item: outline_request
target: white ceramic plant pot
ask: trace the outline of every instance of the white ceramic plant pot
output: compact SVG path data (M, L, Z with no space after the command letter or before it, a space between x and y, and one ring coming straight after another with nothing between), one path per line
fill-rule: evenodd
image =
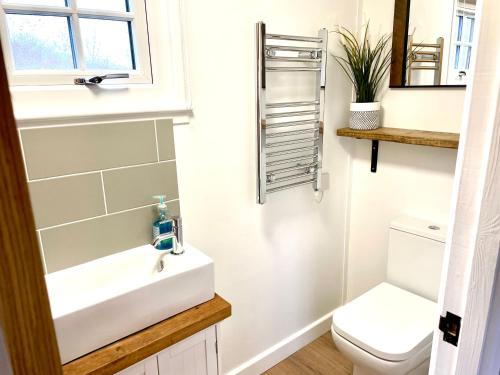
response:
M380 102L371 102L367 103L351 103L350 108L351 115L350 116L350 128L360 130L368 130L375 129L379 127L380 119L380 109L381 107Z

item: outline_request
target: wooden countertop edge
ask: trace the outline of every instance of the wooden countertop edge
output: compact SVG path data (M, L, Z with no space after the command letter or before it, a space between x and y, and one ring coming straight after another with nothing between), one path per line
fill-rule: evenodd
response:
M362 139L367 139L384 141L400 143L436 147L457 149L459 142L459 134L457 133L437 132L411 129L407 129L384 127L373 130L358 130L347 128L343 128L337 129L337 135L340 136Z
M106 346L68 363L63 366L63 375L102 375L113 374L130 366L182 340L231 316L231 305L216 293L213 299L185 311Z

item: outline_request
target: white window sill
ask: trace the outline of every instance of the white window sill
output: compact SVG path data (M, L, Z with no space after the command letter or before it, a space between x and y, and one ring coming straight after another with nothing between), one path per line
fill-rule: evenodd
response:
M183 108L178 109L158 110L135 112L120 111L119 113L85 114L62 116L53 117L49 116L45 117L21 118L16 118L18 128L39 127L70 125L93 123L122 121L143 120L165 118L172 118L174 125L188 125L193 114L191 109Z

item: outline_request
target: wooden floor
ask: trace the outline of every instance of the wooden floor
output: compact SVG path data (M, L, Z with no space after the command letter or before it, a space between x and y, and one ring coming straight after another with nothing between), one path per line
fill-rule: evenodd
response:
M330 333L329 332L295 353L264 373L266 375L329 375L351 375L353 370L351 362L344 358L336 348L334 344Z

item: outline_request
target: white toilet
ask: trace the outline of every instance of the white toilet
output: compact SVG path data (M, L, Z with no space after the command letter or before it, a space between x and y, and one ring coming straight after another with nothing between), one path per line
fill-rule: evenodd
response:
M428 374L433 331L438 323L436 303L439 286L446 231L446 227L423 220L409 217L401 217L392 222L390 228L387 267L387 280L350 302L334 311L331 330L334 341L339 351L354 363L354 375L421 375Z

